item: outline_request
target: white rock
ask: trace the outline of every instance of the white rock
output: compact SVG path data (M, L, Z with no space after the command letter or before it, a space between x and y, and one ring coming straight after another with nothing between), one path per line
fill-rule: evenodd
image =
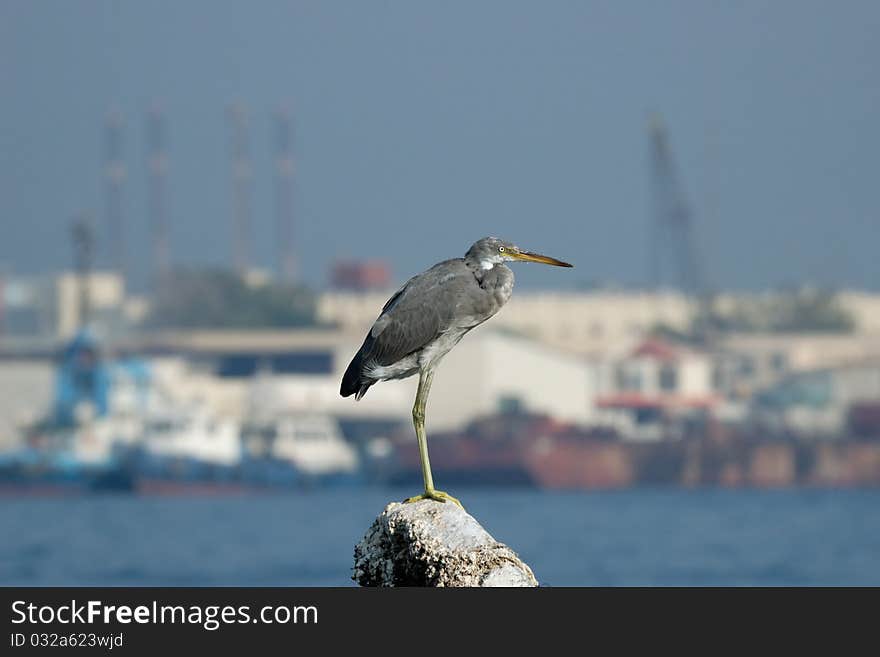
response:
M538 585L530 568L507 546L498 542L471 516L455 504L424 500L410 504L390 503L375 521L355 549L355 561L352 578L363 586L525 587Z

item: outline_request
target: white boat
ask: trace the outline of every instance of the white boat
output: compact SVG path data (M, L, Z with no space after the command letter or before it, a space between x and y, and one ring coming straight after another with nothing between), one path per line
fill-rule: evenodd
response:
M301 474L308 478L318 478L340 475L354 475L359 469L359 458L356 450L343 437L337 421L326 414L290 413L275 418L252 422L244 434L246 448L249 455L259 458L267 458L289 463Z
M242 447L239 424L232 419L215 417L203 409L176 410L146 417L143 422L143 433L139 442L145 453L155 457L190 459L209 465L231 467L240 464L242 456Z

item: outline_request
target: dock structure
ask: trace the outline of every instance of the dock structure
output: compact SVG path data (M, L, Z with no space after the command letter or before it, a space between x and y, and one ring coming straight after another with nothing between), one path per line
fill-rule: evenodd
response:
M408 504L392 503L379 515L355 549L355 560L352 578L362 586L383 587L418 586L443 587L536 587L538 583L532 571L511 548L497 541L468 513L454 504L423 500Z

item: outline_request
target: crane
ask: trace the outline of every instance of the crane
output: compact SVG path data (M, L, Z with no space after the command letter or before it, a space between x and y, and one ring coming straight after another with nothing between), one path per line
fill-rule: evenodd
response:
M695 239L692 212L684 194L672 153L667 128L659 115L653 115L650 120L649 129L653 212L651 251L651 274L653 287L658 288L665 283L674 285L695 302L693 329L695 337L705 341L711 322L713 301Z

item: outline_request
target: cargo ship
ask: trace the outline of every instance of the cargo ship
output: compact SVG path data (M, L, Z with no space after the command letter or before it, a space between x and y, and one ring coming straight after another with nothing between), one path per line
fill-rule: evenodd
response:
M444 485L487 485L524 486L544 488L618 488L634 484L634 469L624 446L612 431L598 428L588 429L540 415L513 413L475 420L459 433L432 434L428 438L433 477ZM394 466L389 477L391 483L412 485L421 482L418 450L414 441L403 433L394 440Z
M526 486L544 489L612 489L638 485L699 487L704 486L771 488L795 486L832 487L880 486L880 433L873 421L874 408L857 408L862 433L854 431L833 440L806 439L788 434L775 434L748 427L725 427L710 423L648 442L627 440L610 429L581 427L538 415L503 414L474 421L459 432L429 434L429 452L434 479L445 487L472 485ZM410 486L422 485L417 445L410 431L402 430L394 438L386 466L387 482Z

